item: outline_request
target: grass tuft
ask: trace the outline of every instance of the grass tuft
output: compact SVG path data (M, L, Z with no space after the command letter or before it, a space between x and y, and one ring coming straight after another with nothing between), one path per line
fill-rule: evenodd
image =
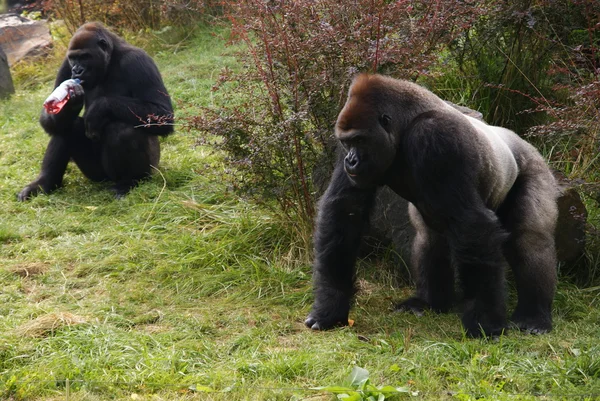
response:
M45 274L51 268L48 264L36 262L31 262L33 263L28 263L15 265L10 268L9 271L17 275L25 278Z
M68 312L55 312L47 314L38 317L33 320L22 325L16 329L16 335L32 337L43 337L54 334L55 332L63 327L70 327L72 326L86 323L87 321L84 317L78 316Z

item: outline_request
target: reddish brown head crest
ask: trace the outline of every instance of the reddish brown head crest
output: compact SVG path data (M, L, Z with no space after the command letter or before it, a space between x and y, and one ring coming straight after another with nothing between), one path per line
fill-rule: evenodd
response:
M366 73L363 73L355 77L351 85L350 90L350 95L356 95L358 96L364 93L368 92L369 85L370 81L373 76Z
M340 137L343 131L349 131L353 129L360 129L372 126L373 120L377 118L377 111L375 105L375 95L374 91L379 80L377 75L361 74L354 79L350 88L347 102L338 117L337 124L337 129L338 137Z
M101 23L95 22L91 22L83 25L78 29L72 38L69 45L69 50L76 50L85 48L89 48L93 45L95 45L98 38L98 33L106 29L104 27Z

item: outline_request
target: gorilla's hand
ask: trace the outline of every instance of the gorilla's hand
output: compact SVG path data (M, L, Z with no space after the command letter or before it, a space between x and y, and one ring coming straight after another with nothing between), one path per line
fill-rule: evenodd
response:
M70 94L69 102L78 102L83 103L84 95L84 90L81 84L73 84L73 85L69 87L69 96Z
M89 107L84 116L85 128L85 133L88 138L92 140L98 140L102 138L102 135L106 126L110 121L109 117L110 115L109 110L108 99L104 97L100 97L93 102Z
M22 191L17 194L17 200L21 202L25 201L37 195L41 190L40 185L36 182L32 182L32 183L26 186Z
M83 107L84 103L84 91L83 87L79 84L74 84L69 86L69 99L67 103L61 111L61 113L73 113L77 116Z
M349 305L349 299L338 292L330 291L326 292L322 291L315 294L317 295L311 311L305 321L305 325L313 330L326 330L335 327L344 326L348 325ZM328 296L324 297L325 293Z
M473 337L492 337L500 335L507 327L504 305L499 305L494 308L489 305L484 304L481 300L473 299L465 301L464 309L462 319L463 326L468 336Z
M17 199L22 202L27 200L39 194L40 192L49 193L62 185L60 182L56 183L51 183L47 181L42 178L38 178L38 179L32 182L25 187L22 191L17 194Z
M312 311L307 317L304 323L307 327L313 330L327 330L335 327L339 327L348 325L348 317L342 318L341 317L332 319L322 319L318 317Z

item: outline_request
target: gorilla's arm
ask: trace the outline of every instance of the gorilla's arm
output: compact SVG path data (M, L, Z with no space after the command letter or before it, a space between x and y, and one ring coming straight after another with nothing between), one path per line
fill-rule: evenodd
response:
M375 188L365 190L354 187L343 169L343 156L338 162L327 190L321 199L314 237L315 257L313 272L314 290L315 298L312 310L305 322L307 326L315 330L327 329L337 325L346 325L348 321L348 316L351 300L355 292L354 285L355 263L363 229L369 217L369 212L372 206L375 193Z
M39 120L41 125L46 132L51 135L67 135L72 129L72 127L83 107L84 101L83 91L80 86L79 89L74 96L72 96L62 110L57 114L48 114L45 109L43 109ZM65 59L59 69L55 83L54 88L58 87L64 81L71 78L71 68L67 59Z
M43 109L39 119L40 123L43 128L50 136L50 140L45 152L43 159L40 173L38 177L24 188L17 196L18 201L24 201L36 195L41 191L49 193L60 187L62 183L63 176L70 158L69 141L78 120L78 116L83 106L83 90L79 87L69 101L58 114L49 114ZM67 59L65 59L59 69L54 87L55 88L64 81L71 78L71 70Z
M70 158L68 140L67 136L59 135L52 135L45 152L40 173L38 177L24 188L17 196L18 201L24 201L36 195L41 191L45 193L49 193L60 187L62 183L63 176Z
M119 67L120 73L119 82L129 89L130 96L110 95L97 98L89 107L85 114L86 124L86 134L91 137L100 136L104 127L111 121L121 121L136 127L149 135L167 135L173 132L174 115L170 97L164 85L157 67L152 59L146 54L136 50L130 50L124 54Z

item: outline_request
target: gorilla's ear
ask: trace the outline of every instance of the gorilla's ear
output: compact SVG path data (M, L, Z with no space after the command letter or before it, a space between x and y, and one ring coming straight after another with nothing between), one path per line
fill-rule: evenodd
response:
M98 44L102 50L106 51L108 49L109 45L107 40L103 38L100 38L98 42Z
M385 114L382 114L378 119L381 126L387 131L389 128L391 121L391 117Z

